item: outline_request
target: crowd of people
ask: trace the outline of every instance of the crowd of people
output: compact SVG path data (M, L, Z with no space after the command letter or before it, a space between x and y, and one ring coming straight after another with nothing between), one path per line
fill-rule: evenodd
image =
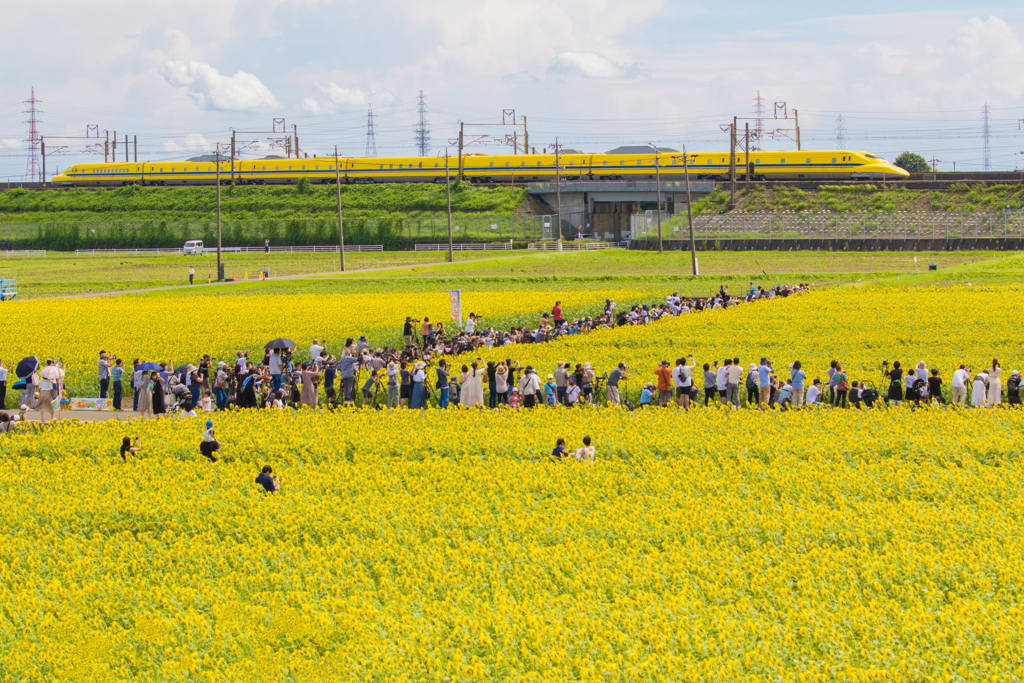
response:
M443 409L453 406L527 408L562 405L568 407L601 403L634 405L623 391L631 376L625 363L599 369L588 362L559 361L552 368L538 368L515 361L513 348L624 325L647 325L666 317L727 308L753 301L787 297L808 290L807 285L782 285L765 290L752 284L743 297L731 295L725 286L708 298L686 298L673 293L662 301L623 308L607 299L600 314L569 319L559 301L531 327L512 327L506 331L487 326L482 316L471 313L463 329L451 331L443 324L408 316L402 328L403 347L373 346L365 336L347 339L336 354L317 338L308 348L309 360L299 360L295 345L265 349L261 355L239 350L233 359L216 361L209 354L182 366L135 359L128 368L123 359L101 350L96 373L100 398L110 398L114 410L124 410L125 394L131 390L131 408L145 418L175 412L189 417L235 407L276 409L344 405L420 409L433 405ZM780 371L767 357L745 366L735 357L698 365L692 356L661 362L639 385L638 407L678 405L687 409L701 402L741 406L796 408L806 405L872 408L880 399L891 404L945 402L941 370L928 368L924 361L905 369L897 361L876 376L881 391L867 378L852 379L840 361L833 361L823 378L810 378L798 359ZM989 407L1003 402L1002 371L996 361L978 373L962 365L952 375L951 402ZM44 422L59 407L64 368L50 359L37 375L22 381L21 418L28 409L38 409ZM12 430L17 417L4 413L7 370L0 361L0 432ZM1020 372L1013 370L1006 381L1006 403L1019 404ZM447 359L453 355L479 353L473 360L454 368Z

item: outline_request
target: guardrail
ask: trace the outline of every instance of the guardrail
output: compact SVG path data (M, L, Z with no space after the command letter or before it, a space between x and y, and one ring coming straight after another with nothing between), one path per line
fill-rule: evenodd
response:
M453 251L495 250L500 251L513 249L512 242L493 243L455 243L451 245ZM442 244L422 244L418 243L414 245L414 251L447 251L449 247L448 243Z
M105 255L157 255L180 254L184 253L184 249L156 248L142 248L138 249L107 249L75 250L76 256ZM339 252L339 246L304 246L270 247L269 251L273 253L290 252L317 253L335 253ZM345 252L383 252L383 245L345 245ZM230 253L263 253L267 250L263 247L222 247L220 251ZM217 248L204 248L204 253L215 254Z
M46 257L48 251L44 250L0 250L0 257Z
M565 241L560 244L556 242L528 243L528 249L532 250L553 251L578 251L601 250L611 248L617 248L628 247L629 242L571 242Z

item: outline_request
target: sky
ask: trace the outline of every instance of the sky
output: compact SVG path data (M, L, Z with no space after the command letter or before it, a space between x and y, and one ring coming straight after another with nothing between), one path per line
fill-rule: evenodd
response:
M367 107L373 105L377 155L416 154L417 97L422 89L427 102L431 155L453 151L460 123L501 123L505 109L527 119L531 146L540 151L555 145L599 153L624 144L708 150L728 149L728 137L719 127L737 117L752 117L759 91L770 119L779 101L791 117L798 110L804 149L836 149L838 116L842 115L847 149L861 149L892 159L908 149L935 161L944 170L983 170L983 107L988 104L992 170L1024 168L1024 6L999 0L966 10L947 0L841 3L802 1L712 3L665 0L435 0L431 2L331 0L92 0L51 0L47 3L7 2L0 31L0 182L24 180L28 150L27 101L32 86L39 101L39 132L48 138L47 172L78 162L103 160L87 148L87 129L138 137L139 160L176 160L211 151L236 131L248 157L280 152L272 147L274 120L297 127L302 153L360 156L366 152ZM785 132L791 121L763 121L762 149L796 149ZM476 142L467 152L501 153L510 149L491 139L512 129L466 127Z

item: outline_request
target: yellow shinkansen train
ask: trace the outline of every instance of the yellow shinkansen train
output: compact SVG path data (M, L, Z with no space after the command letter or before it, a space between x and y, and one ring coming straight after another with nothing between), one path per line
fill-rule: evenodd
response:
M478 183L514 183L552 180L558 175L569 180L629 180L654 179L658 172L667 180L684 175L683 154L663 151L627 154L565 154L498 155L470 154L448 158L450 176ZM337 160L333 157L292 158L268 157L264 159L220 161L221 182L248 185L296 184L304 176L314 183L333 184L338 177L344 184L395 182L444 182L446 173L444 157L344 157ZM747 166L745 154L736 154L737 179L769 180L828 179L895 179L909 176L908 172L878 156L860 151L797 151L751 152ZM138 184L150 186L215 185L218 164L212 154L183 161L162 162L75 164L51 180L56 185L90 187ZM730 171L729 152L700 152L687 155L688 172L693 179L728 179Z

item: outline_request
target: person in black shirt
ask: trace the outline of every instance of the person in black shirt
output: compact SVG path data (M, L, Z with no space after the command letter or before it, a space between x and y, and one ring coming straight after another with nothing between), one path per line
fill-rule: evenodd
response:
M1021 374L1018 370L1013 370L1010 377L1007 381L1007 403L1011 405L1020 405L1021 401L1019 392L1021 383Z
M436 387L439 391L438 407L442 409L447 408L449 404L450 387L449 382L448 364L445 359L440 360L436 369L437 378Z
M903 392L901 363L895 360L892 370L887 372L890 381L890 385L887 396L887 400L893 403L897 406L901 405L903 398Z
M939 404L944 404L945 402L941 392L942 388L942 380L940 376L940 372L938 368L933 368L931 371L931 375L928 379L928 390L929 396L935 399Z
M142 450L139 444L139 437L135 437L134 441L129 437L125 436L123 439L122 445L120 447L120 454L123 460L127 462L127 454L130 453L134 454Z
M274 493L280 489L280 479L272 474L273 471L270 465L264 465L260 474L256 477L255 482L263 487L265 496L268 493Z

